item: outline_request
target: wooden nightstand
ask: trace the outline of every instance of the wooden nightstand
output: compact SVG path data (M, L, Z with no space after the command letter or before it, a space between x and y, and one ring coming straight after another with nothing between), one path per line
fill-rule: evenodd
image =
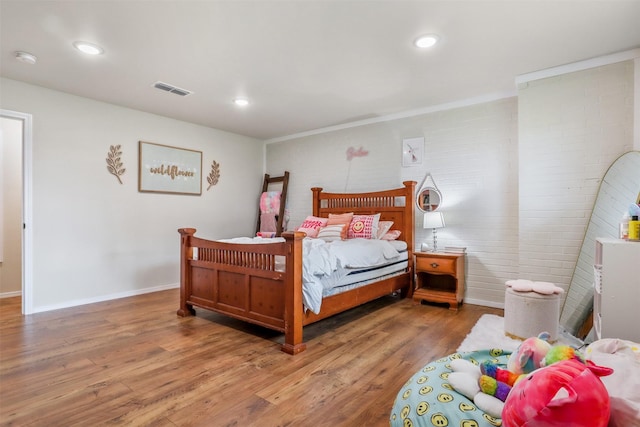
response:
M462 303L464 297L465 283L465 253L458 253L414 252L416 259L415 265L416 279L416 288L413 294L414 301L419 303L422 300L443 303L449 303L450 310L458 310L458 305Z

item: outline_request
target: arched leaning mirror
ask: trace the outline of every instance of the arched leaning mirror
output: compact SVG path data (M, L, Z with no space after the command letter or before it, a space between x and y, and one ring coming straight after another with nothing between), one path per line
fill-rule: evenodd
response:
M416 201L417 207L424 212L432 212L438 209L442 202L442 196L433 179L430 173L427 173L417 194Z
M560 323L568 332L581 338L589 330L582 332L590 317L593 307L593 288L594 276L593 269L595 253L595 239L599 237L606 237L615 238L619 237L619 223L624 212L628 209L630 204L637 202L640 195L640 151L632 151L621 156L610 166L601 183L572 278L562 309Z

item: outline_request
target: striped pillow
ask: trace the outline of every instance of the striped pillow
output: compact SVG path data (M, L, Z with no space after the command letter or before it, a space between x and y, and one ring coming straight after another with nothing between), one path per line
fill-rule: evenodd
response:
M320 228L318 233L317 238L322 239L328 242L338 240L342 240L342 235L346 225L342 224L338 224L336 225L329 225L325 227Z
M348 238L347 233L348 228L351 223L354 213L350 212L351 213L337 214L328 214L328 221L326 225L345 225L342 231L341 239L344 240Z

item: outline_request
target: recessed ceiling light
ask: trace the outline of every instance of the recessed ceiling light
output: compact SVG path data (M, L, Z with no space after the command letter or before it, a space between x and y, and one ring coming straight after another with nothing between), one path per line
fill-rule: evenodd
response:
M426 35L423 35L416 39L414 43L416 47L421 48L429 48L435 45L439 40L439 36L438 36L434 34L430 34Z
M74 47L84 53L91 55L99 55L104 53L104 49L96 44L81 41L77 41L73 43Z
M245 98L237 98L233 101L235 105L243 107L249 105L249 100Z
M15 54L16 59L22 62L24 62L30 64L35 64L37 60L36 56L30 53L22 51L16 51Z

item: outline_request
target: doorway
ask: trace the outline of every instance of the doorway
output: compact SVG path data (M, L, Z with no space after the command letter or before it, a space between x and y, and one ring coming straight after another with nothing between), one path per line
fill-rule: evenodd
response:
M33 312L32 277L32 207L31 184L32 118L30 114L0 109L0 135L2 139L0 143L0 159L3 163L3 174L0 182L3 186L0 192L0 211L3 219L0 234L0 244L3 248L0 252L2 263L3 282L6 276L8 283L8 291L0 290L9 296L20 293L22 297L22 314L29 314ZM20 281L20 287L12 285L12 281ZM21 246L20 249L11 249L16 246ZM11 241L21 243L12 245ZM12 191L5 191L8 187ZM11 158L5 158L5 154Z

